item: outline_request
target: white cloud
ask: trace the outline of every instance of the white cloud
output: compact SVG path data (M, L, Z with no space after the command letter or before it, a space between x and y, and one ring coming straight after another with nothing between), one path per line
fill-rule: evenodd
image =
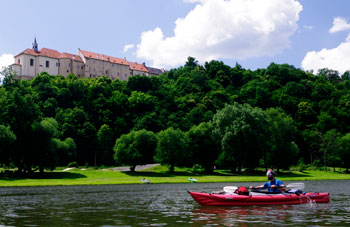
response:
M125 44L123 51L124 53L131 49L132 49L136 46L133 44L127 44L126 46Z
M187 14L184 18L180 18L175 21L174 36L170 37L165 37L160 27L143 32L141 36L141 41L137 46L137 57L152 61L154 66L161 67L170 67L184 64L188 56L193 56L201 62L208 61L214 59L245 59L264 56L271 56L281 52L285 48L289 47L289 37L294 34L298 27L297 23L302 7L298 1L294 0L184 0L187 2L197 2L195 8Z
M335 19L334 17L333 25L331 29L330 28L329 33L334 33L347 30L350 30L350 23L347 23L346 19L341 17L336 17Z
M0 69L2 69L2 67L6 67L14 63L14 55L10 54L4 54L0 56Z
M320 51L312 51L307 53L302 62L302 67L306 70L312 70L316 73L319 69L326 68L336 70L342 75L346 70L350 70L350 54L349 56L350 50L350 40L349 35L345 42L342 42L338 47L331 49L327 49L325 48Z
M3 67L6 67L14 63L14 55L10 54L4 54L0 56L0 71L2 71ZM0 82L2 81L3 77L4 76L0 75Z

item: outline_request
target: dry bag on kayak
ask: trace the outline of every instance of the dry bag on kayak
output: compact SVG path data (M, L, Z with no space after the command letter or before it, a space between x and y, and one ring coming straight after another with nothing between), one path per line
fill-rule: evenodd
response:
M247 188L243 186L240 186L235 192L236 194L241 195L249 195L249 192Z

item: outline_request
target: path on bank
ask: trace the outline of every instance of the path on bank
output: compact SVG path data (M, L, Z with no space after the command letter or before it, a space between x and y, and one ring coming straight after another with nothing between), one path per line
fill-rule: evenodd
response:
M154 167L157 166L161 165L159 164L147 164L145 165L137 165L135 169L135 171L141 170ZM118 167L112 168L112 170L119 171L130 171L130 167L129 166L126 166L122 167Z

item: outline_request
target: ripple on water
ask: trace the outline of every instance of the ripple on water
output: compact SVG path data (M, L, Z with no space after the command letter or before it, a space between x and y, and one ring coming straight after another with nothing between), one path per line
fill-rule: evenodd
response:
M321 226L325 225L344 226L350 226L350 181L321 181L319 182L305 182L306 188L312 191L331 192L331 204L308 204L289 206L267 206L261 207L257 206L245 207L201 207L190 197L187 191L215 191L227 185L218 183L192 184L126 185L94 186L44 187L18 188L0 188L0 225L11 226L34 225L58 226L73 225L107 226L161 226L165 225L224 226L240 225L253 226L267 226L271 225L286 226ZM247 183L243 187L252 184ZM339 188L345 188L341 192Z

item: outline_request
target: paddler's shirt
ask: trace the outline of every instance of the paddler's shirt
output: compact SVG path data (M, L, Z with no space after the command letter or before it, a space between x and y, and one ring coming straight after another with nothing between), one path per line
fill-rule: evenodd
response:
M268 190L268 192L276 193L280 193L281 191L279 189L275 188L271 188L272 185L275 185L277 187L282 187L280 186L285 184L280 180L276 179L274 179L274 180L267 182L264 184L264 188L267 188Z

